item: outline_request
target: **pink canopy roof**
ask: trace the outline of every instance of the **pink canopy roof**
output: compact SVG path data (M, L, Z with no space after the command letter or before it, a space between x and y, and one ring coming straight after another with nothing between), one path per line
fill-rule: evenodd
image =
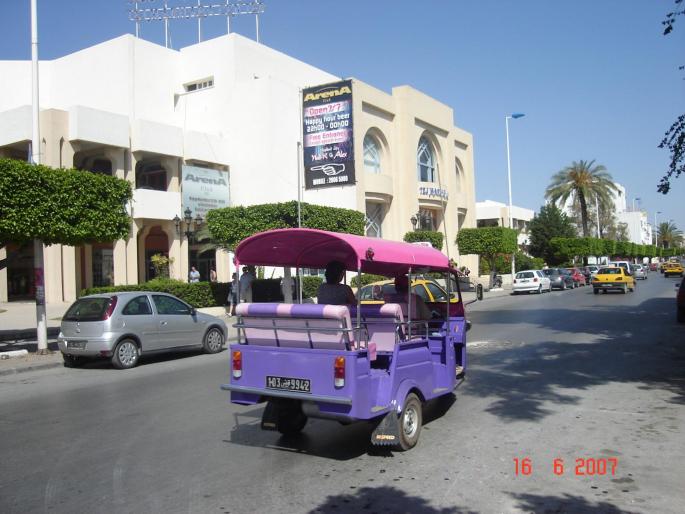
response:
M413 244L305 228L294 229L276 229L256 234L242 241L235 250L236 261L241 264L276 266L287 266L324 269L330 261L336 260L342 262L348 271L355 271L360 267L363 272L389 276L399 273L406 273L409 269L428 268L445 271L449 269L447 257L439 251L433 248Z

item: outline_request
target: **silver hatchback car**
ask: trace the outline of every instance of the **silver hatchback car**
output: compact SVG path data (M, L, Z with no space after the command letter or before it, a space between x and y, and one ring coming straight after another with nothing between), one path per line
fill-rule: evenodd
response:
M202 348L208 353L216 353L222 350L227 334L226 324L219 318L199 312L173 295L159 292L143 292L137 291L93 295L82 297L72 304L62 319L58 343L66 367L76 367L89 358L109 358L115 368L126 369L134 367L142 354L191 348Z

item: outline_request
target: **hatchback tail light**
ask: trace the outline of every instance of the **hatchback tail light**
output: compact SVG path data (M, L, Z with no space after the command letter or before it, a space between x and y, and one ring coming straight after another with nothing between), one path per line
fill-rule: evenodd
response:
M118 299L116 295L111 297L110 301L104 313L103 312L103 316L102 320L104 321L110 318L114 311L116 307Z
M538 278L534 278L533 282L534 280L534 282L538 282Z
M240 378L242 375L242 351L234 351L232 354L232 373L234 378Z
M335 357L334 366L334 386L338 388L345 386L345 357L341 356Z

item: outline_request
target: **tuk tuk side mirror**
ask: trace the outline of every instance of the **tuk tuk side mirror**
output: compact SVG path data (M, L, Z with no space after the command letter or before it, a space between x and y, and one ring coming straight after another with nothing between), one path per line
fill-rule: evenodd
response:
M476 297L478 301L483 300L483 285L481 284L477 284L476 287Z

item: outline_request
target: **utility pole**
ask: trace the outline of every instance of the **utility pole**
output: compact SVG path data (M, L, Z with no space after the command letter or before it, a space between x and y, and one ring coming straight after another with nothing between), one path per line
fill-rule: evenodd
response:
M31 159L33 164L41 164L41 157L40 118L39 90L38 36L37 31L37 0L31 0L31 43L32 65L32 130ZM36 311L38 354L47 354L47 334L44 279L44 262L43 245L41 240L35 238L34 243L34 282Z

